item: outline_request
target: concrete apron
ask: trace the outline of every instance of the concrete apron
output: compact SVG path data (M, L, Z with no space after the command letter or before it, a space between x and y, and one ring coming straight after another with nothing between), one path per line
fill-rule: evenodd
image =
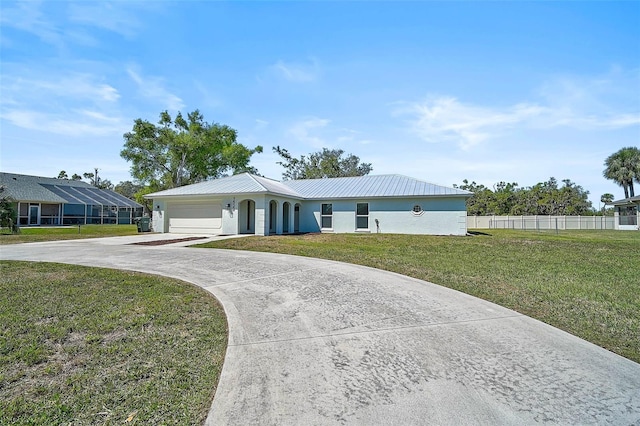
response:
M0 246L0 259L47 261L140 271L182 279L207 289L222 302L229 322L229 345L219 384L206 425L284 424L529 424L640 424L640 365L543 323L488 302L434 284L383 271L336 262L274 254L161 246L124 245L132 241L123 238L118 245L111 239L24 244Z

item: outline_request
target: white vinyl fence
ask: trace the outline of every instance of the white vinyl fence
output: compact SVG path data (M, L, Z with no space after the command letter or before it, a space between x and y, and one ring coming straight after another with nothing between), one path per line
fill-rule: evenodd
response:
M540 215L536 216L467 216L467 227L470 229L509 229L532 230L590 230L615 229L614 216L545 216Z

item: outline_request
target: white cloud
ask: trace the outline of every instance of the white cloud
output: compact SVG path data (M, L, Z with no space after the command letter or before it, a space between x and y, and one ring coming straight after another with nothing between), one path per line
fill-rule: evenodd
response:
M224 103L221 98L216 95L204 84L197 80L193 82L194 86L200 95L200 99L198 103L202 108L206 108L217 109L223 106Z
M82 136L100 136L114 134L121 134L126 130L120 119L116 117L108 117L98 113L86 112L77 113L73 115L67 115L51 113L47 113L31 110L20 110L17 109L1 113L1 118L18 127L61 135L77 137Z
M500 107L464 103L452 96L430 97L420 102L400 103L393 114L399 116L409 116L409 129L427 142L454 142L463 150L468 150L480 143L512 133L516 130L547 129L562 127L567 127L581 131L604 129L617 129L640 124L640 105L638 101L637 92L633 95L633 87L640 87L640 82L637 73L632 73L624 79L617 79L604 77L596 79L559 79L546 83L538 93L542 100L536 101L525 101L515 105Z
M411 127L422 139L428 142L455 141L463 149L468 149L482 142L496 134L503 129L544 113L544 109L535 105L519 104L502 110L462 103L455 98L442 96L428 99L426 101L408 104L394 112L400 115L412 115Z
M137 84L140 94L144 97L162 104L164 108L173 111L179 111L184 107L184 103L182 99L176 95L170 92L165 88L163 79L156 77L142 76L135 70L131 67L127 68L127 72L133 81Z
M295 82L311 82L316 81L320 74L319 66L316 60L312 58L310 63L287 63L281 60L278 61L269 67L272 72L288 81Z
M121 114L117 107L120 95L117 89L91 74L67 73L60 75L49 73L46 78L38 74L34 69L18 77L16 69L3 74L0 85L3 96L0 100L0 118L16 127L69 136L96 135L106 135L122 133L123 128Z
M104 122L113 123L120 123L120 117L112 117L97 111L85 110L77 110L78 113L95 120Z
M321 137L317 135L318 130L325 128L330 122L330 120L313 117L296 123L290 127L288 133L299 141L316 148L327 147L327 142Z
M330 149L342 149L349 153L355 147L374 143L373 141L364 137L360 131L342 127L340 128L331 126L331 120L315 117L311 117L294 123L287 131L288 135L294 138L293 142L302 143L315 149L327 148Z
M90 28L99 28L130 37L134 36L142 25L138 16L142 13L148 13L158 8L157 2L81 2L74 3L63 2L19 1L12 7L3 6L0 16L0 23L5 27L12 28L33 34L42 41L59 49L65 49L70 44L93 46L100 44L99 38L90 34ZM4 45L11 46L11 41L3 42Z
M142 5L145 3L133 2L83 2L69 4L68 17L70 21L86 25L105 29L131 38L137 31L141 25L141 23L132 7Z
M13 28L33 34L45 42L60 48L64 46L62 30L50 19L42 12L41 8L42 2L36 1L24 1L17 2L15 7L9 7L3 6L0 16L0 23L4 26Z
M255 119L256 127L258 129L263 129L265 128L269 125L269 121L268 121L261 119Z
M44 101L50 97L105 102L116 102L120 97L118 90L112 86L103 82L97 77L89 74L73 73L66 73L62 75L49 74L46 79L42 76L31 77L27 76L18 76L14 74L5 74L2 78L2 89L4 94L15 100L33 100ZM2 104L6 104L3 99Z

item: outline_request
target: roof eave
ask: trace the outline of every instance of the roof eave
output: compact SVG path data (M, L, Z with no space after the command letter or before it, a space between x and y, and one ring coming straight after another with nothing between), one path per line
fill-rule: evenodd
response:
M342 196L326 197L306 197L302 200L343 200L366 199L395 199L428 198L471 198L474 194L444 194L422 195L417 195L382 195L366 196L368 195L360 196L348 196L340 197Z

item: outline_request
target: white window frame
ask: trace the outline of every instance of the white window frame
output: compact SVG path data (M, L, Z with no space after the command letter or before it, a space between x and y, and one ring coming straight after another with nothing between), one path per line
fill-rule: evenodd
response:
M420 216L424 214L424 210L421 205L417 204L415 204L412 209L412 211L411 211L414 216ZM416 208L419 208L419 211L416 211Z
M332 208L333 203L323 203L321 204L320 215L320 221L321 229L326 230L332 230L333 228L333 206ZM330 220L330 226L325 228L324 223L324 219L327 218ZM324 206L329 206L329 208L331 212L330 214L326 214L324 213L325 209Z
M368 202L357 202L356 205L356 211L355 209L356 217L356 230L364 230L368 231L370 229L369 226L370 222L369 221L370 211ZM361 218L366 218L367 222L367 227L363 228L358 226L358 219L360 219ZM359 205L364 205L362 204L366 205L367 213L366 215L362 215L358 213L359 208Z

